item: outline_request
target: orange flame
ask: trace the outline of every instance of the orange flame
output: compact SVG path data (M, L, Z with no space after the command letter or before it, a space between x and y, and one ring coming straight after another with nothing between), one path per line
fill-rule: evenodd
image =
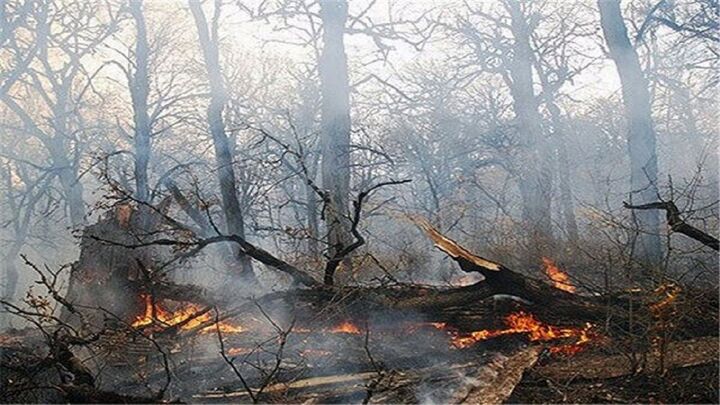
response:
M359 334L361 334L361 330L355 325L349 321L345 321L329 330L331 331L329 332L336 333Z
M511 334L526 333L531 341L549 341L562 338L568 338L575 337L577 340L573 345L557 346L550 349L551 352L556 353L574 354L583 348L579 347L585 344L591 340L591 333L592 324L587 324L582 328L566 328L549 325L543 323L538 320L531 314L520 311L506 316L505 322L508 329L474 331L469 334L463 335L453 332L451 332L452 337L451 342L454 347L459 348L466 348L480 341L499 336Z
M141 296L145 304L145 310L143 314L136 317L135 321L130 325L136 328L156 324L158 323L166 327L177 325L182 323L181 330L191 330L203 324L212 320L212 316L210 312L201 313L202 309L198 306L194 304L189 304L175 311L169 312L157 303L153 306L152 297L148 294L142 294ZM214 332L219 328L221 332L228 333L237 333L245 331L240 325L234 325L224 322L220 322L200 329L200 333L210 333Z
M561 270L559 268L552 259L546 257L542 257L542 261L545 267L545 271L547 275L553 282L554 287L572 293L576 292L576 288L571 283L567 274Z

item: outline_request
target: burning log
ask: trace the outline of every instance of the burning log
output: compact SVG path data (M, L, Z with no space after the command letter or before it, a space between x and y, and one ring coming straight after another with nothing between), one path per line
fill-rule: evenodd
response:
M552 308L552 316L557 318L578 319L588 322L595 322L603 320L607 315L607 303L622 303L615 297L592 297L575 294L568 284L566 279L562 280L561 288L527 277L515 272L500 264L474 254L440 233L425 220L416 220L417 224L425 231L438 248L455 260L463 271L481 273L485 278L484 282L494 294L505 294L520 297L530 302L535 309Z
M591 340L591 338L594 334L592 330L592 325L587 324L582 328L558 327L540 322L533 315L520 311L506 316L506 328L494 330L479 330L466 334L452 333L452 344L457 348L463 348L468 347L478 342L499 336L511 334L527 334L531 342L538 341L542 342L568 338L575 338L576 342L571 345L567 345L551 347L550 351L556 353L573 353L581 350L582 346Z
M567 274L560 270L552 259L546 257L542 257L541 259L545 267L545 271L549 279L552 280L554 287L571 293L575 293L576 289L571 283Z
M172 311L166 309L149 294L141 294L141 298L145 304L144 312L136 317L131 326L135 328L141 328L156 327L162 332L180 330L191 330L198 329L200 333L212 333L218 328L224 333L239 333L244 331L243 327L226 322L221 321L215 322L211 312L213 308L209 307L203 308L193 303L185 304ZM205 326L209 321L209 325Z

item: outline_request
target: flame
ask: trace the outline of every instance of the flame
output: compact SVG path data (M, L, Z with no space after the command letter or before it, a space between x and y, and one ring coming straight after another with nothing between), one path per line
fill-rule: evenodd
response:
M553 282L554 287L572 293L576 292L576 288L571 283L567 274L561 270L559 268L552 259L546 257L542 257L542 261L545 267L545 272L547 275Z
M530 341L549 341L562 338L569 338L574 337L577 339L574 344L553 347L549 351L556 353L573 354L582 350L582 346L591 340L592 330L592 324L587 324L582 328L567 328L544 324L538 320L531 314L521 311L508 315L505 320L507 327L506 329L491 330L482 330L471 332L470 334L462 335L455 332L451 332L451 344L457 348L466 348L480 341L503 335L523 333L528 334Z
M361 334L361 329L349 321L345 321L329 330L331 331L329 332L336 333L359 334Z
M447 323L445 322L430 322L429 325L437 329L439 329L441 330L446 328L447 327Z
M143 314L136 317L135 321L130 324L135 328L147 326L158 323L167 327L182 324L180 328L183 330L192 330L205 323L212 321L212 316L209 311L202 313L203 309L194 304L188 304L178 310L170 312L166 310L156 302L153 306L152 297L148 294L140 294L145 304L145 309ZM199 333L210 333L214 332L219 328L221 332L228 333L237 333L245 331L242 326L229 324L221 321L221 322L207 326L201 329Z
M673 284L663 284L654 290L656 294L662 297L660 300L654 303L650 304L650 308L652 313L657 317L658 317L669 307L674 303L679 294L681 290L679 287Z

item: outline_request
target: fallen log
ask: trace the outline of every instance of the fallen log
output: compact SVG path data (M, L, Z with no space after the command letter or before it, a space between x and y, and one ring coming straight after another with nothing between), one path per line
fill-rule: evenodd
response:
M520 382L525 371L535 365L543 348L540 346L530 346L509 357L505 362L498 362L490 365L492 372L492 379L484 379L479 386L470 386L469 389L460 390L451 402L455 403L470 404L502 404L512 393L516 385Z
M444 403L500 403L510 395L514 387L520 380L524 371L535 363L542 349L539 345L521 349L509 356L501 356L489 363L480 357L471 358L461 363L444 363L415 369L368 371L307 377L291 381L274 383L263 388L264 398L307 403L341 403L356 402L380 404L387 403L426 402L430 401ZM194 395L195 400L206 401L230 400L234 402L250 399L246 389L232 392L208 392Z
M520 297L529 302L533 308L541 310L545 308L552 308L552 311L542 311L554 317L590 322L597 322L607 318L609 306L623 306L627 302L617 297L607 297L585 296L568 292L550 285L539 280L533 279L515 272L501 264L479 256L472 253L451 239L441 234L425 220L416 220L417 224L423 229L434 243L436 247L455 260L463 271L481 273L485 279L480 283L485 283L494 294L504 294Z

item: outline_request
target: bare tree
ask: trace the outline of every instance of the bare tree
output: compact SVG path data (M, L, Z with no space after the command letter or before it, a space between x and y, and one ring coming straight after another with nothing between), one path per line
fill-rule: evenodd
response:
M621 13L619 0L598 0L603 33L612 58L616 66L622 85L622 92L628 125L628 148L631 166L630 193L632 204L641 204L653 202L658 195L657 182L658 170L655 133L652 122L650 98L647 82L642 70L637 53L630 42L625 24ZM657 264L661 261L660 221L657 211L645 210L635 213L640 231L638 256L640 260L652 266Z
M96 47L117 30L118 15L111 9L106 10L99 5L92 7L77 7L77 3L52 4L40 2L34 14L37 56L32 64L27 59L26 69L18 69L11 79L5 81L0 97L9 110L13 112L23 125L23 131L36 139L44 146L53 165L53 170L62 188L71 224L76 228L85 222L85 202L83 196L83 184L79 181L81 154L84 148L80 136L87 130L78 106L91 88L96 72L88 72L83 64L83 59L95 51ZM40 109L30 103L25 103L23 95L31 97L43 105ZM47 112L50 125L42 125L38 115ZM62 25L63 18L78 20L76 24ZM22 75L24 79L21 87L16 80ZM10 40L9 46L17 46L18 42Z
M525 224L530 229L527 240L529 247L527 262L537 262L541 256L551 250L553 236L551 215L553 172L552 148L545 134L542 117L539 110L539 98L534 89L533 70L535 58L531 44L531 37L536 22L530 18L534 5L528 2L504 1L495 9L486 12L480 4L476 7L466 5L467 16L459 16L456 26L450 27L452 32L472 50L468 55L470 68L482 72L498 74L502 78L512 97L519 143L519 163L517 167L518 184L522 202L522 217Z
M328 0L320 2L323 34L323 48L318 62L320 75L322 100L321 105L321 148L322 152L321 169L322 186L327 192L328 199L326 207L325 218L328 228L328 241L330 245L330 255L333 256L342 251L349 243L349 223L345 214L348 210L350 186L350 122L349 87L347 61L344 44L345 25L348 18L348 4L345 0L335 1Z
M215 1L215 7L211 26L209 27L200 2L196 0L190 0L189 5L197 28L200 46L203 52L208 81L210 86L211 97L207 112L210 131L212 135L223 208L227 229L230 234L245 238L244 221L238 198L233 158L222 115L226 99L226 93L219 59L218 42L218 21L221 10L221 1ZM235 249L241 264L241 275L248 280L255 279L250 259L240 251Z
M145 19L143 13L141 0L129 1L129 8L135 23L136 34L135 53L135 66L134 75L129 80L129 85L134 115L135 177L135 198L142 202L148 202L149 196L148 166L151 152L151 135L152 131L148 108L149 80L149 49Z

